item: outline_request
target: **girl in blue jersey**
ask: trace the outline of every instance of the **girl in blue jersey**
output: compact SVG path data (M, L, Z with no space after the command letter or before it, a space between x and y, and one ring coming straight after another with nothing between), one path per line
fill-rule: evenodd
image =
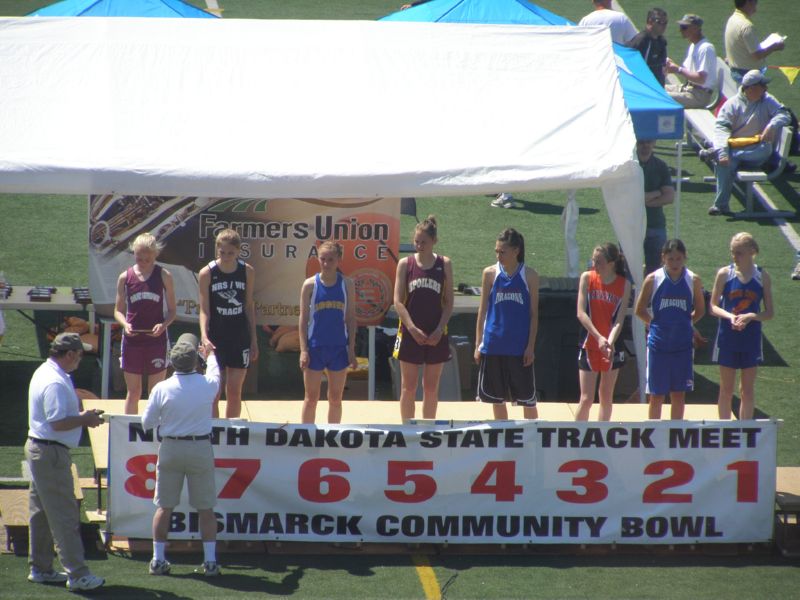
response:
M734 235L729 245L733 263L718 270L710 302L711 313L719 318L719 326L712 359L720 365L720 389L718 399L719 417L723 419L731 419L731 404L737 370L741 370L740 393L741 401L739 419L752 419L754 412L754 385L757 372L757 365L763 361L761 322L771 319L774 315L773 308L770 276L754 262L759 248L751 234L744 232Z
M436 218L431 215L416 225L414 236L415 254L403 258L398 262L393 303L401 321L393 355L400 362L401 378L400 410L403 421L415 417L415 402L420 368L422 368L422 384L423 388L422 417L435 420L438 402L439 384L444 365L451 358L447 327L453 308L453 281L452 264L449 258L434 253L434 246L438 243Z
M649 328L647 343L647 392L649 396L649 419L660 419L662 405L666 395L670 395L672 419L682 419L684 414L685 392L693 389L693 326L705 313L701 279L685 267L686 249L681 239L667 240L662 249L662 267L646 276L636 306L636 314Z
M323 371L327 371L328 423L341 423L342 397L347 375L348 366L356 369L355 344L356 317L354 285L351 279L343 276L338 270L343 248L334 242L326 241L321 244L318 250L318 256L321 272L305 280L301 289L299 327L301 352L299 361L303 374L305 393L301 418L303 423L314 423L317 403L319 399Z
M508 419L507 400L522 405L525 419L538 419L533 362L538 323L538 302L539 280L537 272L524 264L525 249L523 236L511 227L498 236L495 246L497 263L484 269L479 310L477 318L475 360L479 364L478 399L493 404L494 418L500 420Z

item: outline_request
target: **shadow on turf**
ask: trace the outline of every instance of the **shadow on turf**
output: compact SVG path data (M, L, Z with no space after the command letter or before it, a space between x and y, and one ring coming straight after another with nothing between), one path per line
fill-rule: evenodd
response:
M527 200L517 199L521 206L520 206L519 210L523 210L534 214L555 215L561 215L565 207L563 205L544 202L539 202ZM592 215L600 212L601 209L585 207L579 207L579 215Z

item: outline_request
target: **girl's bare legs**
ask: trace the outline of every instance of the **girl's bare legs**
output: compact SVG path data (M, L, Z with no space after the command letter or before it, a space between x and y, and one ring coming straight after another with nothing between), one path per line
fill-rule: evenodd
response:
M328 423L335 424L341 423L342 411L342 398L347 376L347 368L339 371L327 371L328 381L327 397L328 401Z
M754 418L754 385L757 372L757 367L750 367L752 368L742 369L741 373L740 392L741 403L739 417L742 420L748 420Z
M424 419L435 419L438 405L438 396L440 380L443 369L445 363L439 363L435 364L426 364L423 368L423 396L422 415Z
M614 369L602 373L600 378L599 395L600 408L599 411L599 421L609 421L611 417L613 405L613 394L617 378L619 373L619 369Z
M419 365L403 361L399 361L401 370L401 383L400 406L401 417L403 421L414 418L415 414L415 403L417 386L419 374Z
M307 368L303 370L303 376L305 391L304 401L302 406L301 421L304 424L311 424L315 422L316 409L320 394L321 383L323 371L317 371Z
M718 413L720 419L731 419L732 413L732 399L736 376L736 370L728 367L719 366L720 375L720 379L718 399Z
M126 390L125 406L124 410L126 415L138 415L138 403L141 397L142 391L142 381L145 375L126 372L124 371L123 373L127 391Z
M577 421L587 421L590 413L591 407L594 402L595 390L598 374L597 372L579 369L580 395L578 410L575 419Z

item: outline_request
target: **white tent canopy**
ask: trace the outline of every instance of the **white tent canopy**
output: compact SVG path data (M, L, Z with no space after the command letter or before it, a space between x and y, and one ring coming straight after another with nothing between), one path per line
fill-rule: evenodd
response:
M377 22L80 18L0 19L0 155L0 193L101 193L261 197L339 197L416 196L602 187L611 221L633 264L638 264L644 227L641 171L633 155L635 138L619 83L609 36L603 29Z
M435 196L600 187L614 230L632 265L641 264L645 225L642 172L634 157L635 135L623 97L608 31L600 28L373 22L99 18L0 18L0 193L27 193L232 196L259 198L317 197ZM636 334L641 374L643 334ZM633 278L641 285L641 272L634 267Z

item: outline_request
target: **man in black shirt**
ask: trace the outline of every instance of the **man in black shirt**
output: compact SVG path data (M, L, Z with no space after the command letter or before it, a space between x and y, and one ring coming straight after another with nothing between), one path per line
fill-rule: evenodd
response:
M639 50L654 75L661 85L665 85L665 75L664 68L667 57L667 42L663 35L668 23L667 12L659 8L653 8L648 11L647 17L646 28L628 42L628 46Z

